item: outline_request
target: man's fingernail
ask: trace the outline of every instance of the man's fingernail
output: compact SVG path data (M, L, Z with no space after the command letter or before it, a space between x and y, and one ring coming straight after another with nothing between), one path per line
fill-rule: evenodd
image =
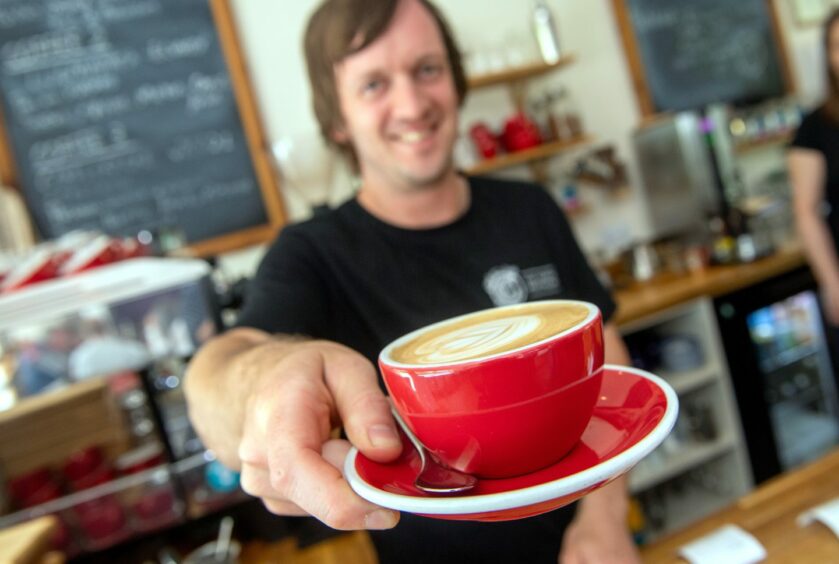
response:
M365 528L374 530L389 529L395 526L398 521L398 513L385 510L377 510L370 513L365 516Z
M390 447L400 443L399 437L394 428L390 426L382 424L371 426L368 430L368 437L372 445L377 448Z

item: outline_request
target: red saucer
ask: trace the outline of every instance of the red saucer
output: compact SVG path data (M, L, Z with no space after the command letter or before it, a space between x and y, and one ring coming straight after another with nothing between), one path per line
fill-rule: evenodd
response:
M396 461L386 464L377 463L352 450L345 465L345 475L355 491L363 497L382 506L442 519L497 521L523 518L553 510L574 501L625 473L664 440L675 422L678 406L677 398L671 387L658 377L637 369L615 366L606 366L601 392L591 420L577 446L557 463L533 473L505 479L481 479L474 489L464 494L444 496L425 493L415 488L413 483L419 468L419 456L404 436L403 453Z

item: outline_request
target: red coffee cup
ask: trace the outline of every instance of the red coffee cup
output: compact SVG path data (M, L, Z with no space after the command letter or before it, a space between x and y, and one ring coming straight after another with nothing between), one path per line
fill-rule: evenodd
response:
M43 467L31 471L23 475L8 480L8 491L15 505L19 508L33 507L57 499L62 495L61 488L49 469Z
M452 468L489 478L507 477L529 473L555 463L576 444L589 421L600 389L604 359L601 314L597 307L587 302L564 300L552 300L484 310L431 325L404 336L385 347L379 357L379 364L393 403L409 427L438 460Z

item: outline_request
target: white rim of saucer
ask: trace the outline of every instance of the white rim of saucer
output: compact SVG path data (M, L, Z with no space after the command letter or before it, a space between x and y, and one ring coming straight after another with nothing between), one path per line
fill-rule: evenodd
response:
M390 493L371 485L361 478L354 465L359 451L353 446L344 462L344 474L353 490L368 501L387 508L414 513L445 515L465 515L520 508L547 501L578 492L616 477L627 471L658 446L668 435L674 426L678 412L678 398L671 386L659 377L637 368L614 365L603 365L606 370L631 373L650 381L659 387L665 395L667 405L660 421L650 432L635 444L611 458L579 472L541 484L499 493L471 496L424 497Z

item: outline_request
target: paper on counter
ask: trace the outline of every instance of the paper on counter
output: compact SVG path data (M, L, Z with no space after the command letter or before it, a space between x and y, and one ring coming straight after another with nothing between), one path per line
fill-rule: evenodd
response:
M828 527L835 535L839 536L839 498L815 507L805 512L798 516L797 522L800 527L804 527L809 525L816 520L820 521Z
M764 560L767 554L765 549L755 537L736 525L726 525L713 532L683 546L679 550L679 555L693 564L753 564Z

